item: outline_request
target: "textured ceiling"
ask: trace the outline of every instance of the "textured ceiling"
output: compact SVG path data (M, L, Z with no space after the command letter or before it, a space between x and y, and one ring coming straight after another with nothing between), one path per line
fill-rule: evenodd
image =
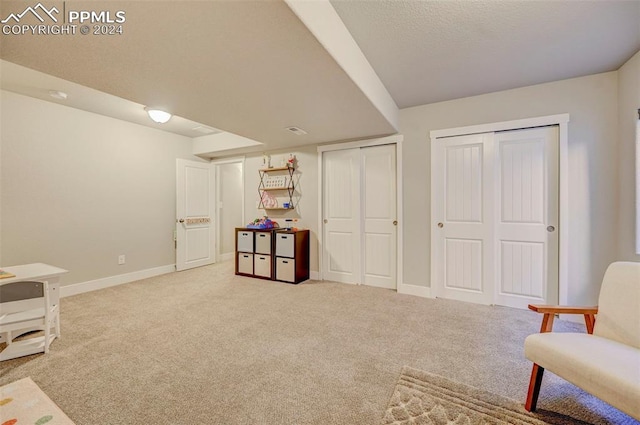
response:
M22 36L0 35L0 57L6 61L90 88L67 105L138 122L145 119L141 105L162 107L182 118L167 126L155 127L192 136L192 127L198 123L262 142L261 150L394 134L394 125L376 106L358 86L359 79L347 74L284 1L232 1L42 1L44 5L89 10L126 10L123 36ZM402 108L618 69L627 59L640 49L640 1L473 1L333 0L331 4L380 78L398 106ZM1 87L44 99L57 78L41 78L6 65ZM16 2L1 0L0 18L36 4L37 0ZM309 133L299 137L284 129L296 125ZM129 101L126 111L115 97ZM327 24L323 16L318 16L316 23ZM306 16L307 24L317 18Z
M78 10L125 10L124 35L103 36L89 35L59 36L2 36L1 55L2 59L144 105L163 108L181 117L265 143L271 148L376 136L396 133L395 129L345 73L283 1L98 1L81 2L73 1L65 4ZM23 10L27 2L3 2L0 11L4 18L10 12ZM284 129L290 126L298 126L307 131L307 135L297 136ZM49 7L56 3L62 11L63 2L43 1Z
M615 70L640 49L640 1L414 1L392 0L358 1L331 0L332 4L355 40L400 108L408 107L552 81Z
M179 116L172 117L167 123L161 124L156 123L151 120L144 109L144 105L74 83L6 61L0 60L1 89L13 92L66 106L130 122L149 127L182 135L191 138L204 136L202 135L221 133L218 129L185 119ZM68 96L65 100L53 98L50 93L51 89L64 92Z

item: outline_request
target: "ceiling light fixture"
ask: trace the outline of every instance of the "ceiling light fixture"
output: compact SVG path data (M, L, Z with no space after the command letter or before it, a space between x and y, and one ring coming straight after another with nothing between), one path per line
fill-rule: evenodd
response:
M145 107L145 111L147 112L149 116L154 122L163 124L164 123L168 122L172 116L172 114L162 110Z
M67 93L61 91L55 90L49 90L49 95L53 98L60 100L66 100L68 96Z

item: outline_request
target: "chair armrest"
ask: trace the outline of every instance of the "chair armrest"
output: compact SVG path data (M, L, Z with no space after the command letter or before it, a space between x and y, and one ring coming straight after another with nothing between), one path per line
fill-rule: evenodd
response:
M597 314L598 310L597 306L590 307L568 306L546 305L533 305L531 304L527 307L531 310L541 313L566 314Z
M598 306L586 307L560 306L552 305L533 305L529 304L528 309L544 314L540 332L543 333L552 331L552 328L555 314L582 314L585 319L586 328L588 333L592 335L595 322L595 316L598 311Z

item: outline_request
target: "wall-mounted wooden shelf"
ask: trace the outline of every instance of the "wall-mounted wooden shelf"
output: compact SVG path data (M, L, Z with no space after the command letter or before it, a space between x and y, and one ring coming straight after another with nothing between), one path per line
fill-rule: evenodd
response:
M295 190L295 186L293 177L295 168L286 166L282 167L265 168L259 169L260 181L258 191L260 199L259 208L270 211L285 211L295 209L293 202L293 195ZM280 201L285 204L288 200L290 207L269 207L265 205L265 192L287 191L287 194L281 193L267 196L276 200L275 204L278 204L276 196L280 197ZM283 186L267 187L268 183L287 184ZM282 181L274 180L268 180L273 177L268 177L270 173L274 173L277 179L282 179ZM269 201L268 205L274 204Z
M282 171L289 170L293 170L293 167L289 167L285 166L286 167L279 167L265 168L258 170L261 172Z

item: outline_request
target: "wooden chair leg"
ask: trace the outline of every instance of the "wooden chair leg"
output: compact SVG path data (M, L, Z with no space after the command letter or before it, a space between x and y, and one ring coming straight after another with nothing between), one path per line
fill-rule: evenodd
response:
M545 313L543 316L540 332L541 333L551 332L552 331L555 315L552 313Z
M588 334L593 334L594 327L595 323L595 315L591 314L584 314L585 322Z
M525 410L532 412L536 410L536 406L541 385L544 370L545 369L534 363L533 366L530 381L527 398L525 405Z

